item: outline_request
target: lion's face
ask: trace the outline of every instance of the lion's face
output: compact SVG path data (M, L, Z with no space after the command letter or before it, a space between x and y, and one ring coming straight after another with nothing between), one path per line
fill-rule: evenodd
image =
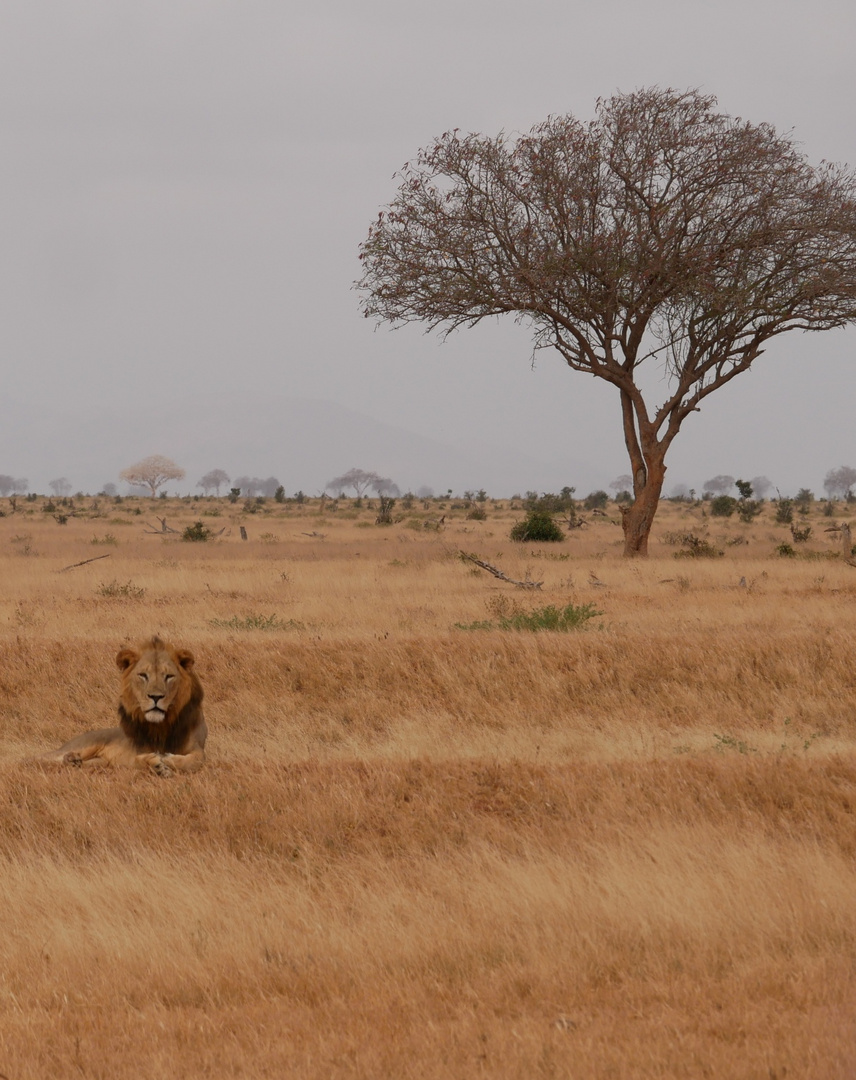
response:
M173 720L191 699L195 676L191 674L195 657L187 650L174 648L155 637L139 646L124 648L117 654L116 663L122 672L121 703L130 716L137 720L144 719L151 724L159 724L168 719Z

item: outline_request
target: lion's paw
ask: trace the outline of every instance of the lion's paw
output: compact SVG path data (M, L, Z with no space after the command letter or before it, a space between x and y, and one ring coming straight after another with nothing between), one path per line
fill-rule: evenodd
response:
M82 767L83 761L82 755L76 751L69 751L63 756L62 761L63 764L78 768Z
M165 778L173 776L175 771L167 761L162 756L157 755L151 764L151 768L157 775Z

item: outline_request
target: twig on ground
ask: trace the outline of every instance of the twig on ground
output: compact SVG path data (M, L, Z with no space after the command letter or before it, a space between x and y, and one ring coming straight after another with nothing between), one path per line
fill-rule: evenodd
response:
M95 557L61 568L58 572L64 572L71 569L76 568L101 559L111 557L110 553Z

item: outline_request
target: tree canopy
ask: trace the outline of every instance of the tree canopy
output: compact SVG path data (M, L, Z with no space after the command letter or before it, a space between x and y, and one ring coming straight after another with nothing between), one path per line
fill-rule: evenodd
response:
M211 489L216 490L217 495L219 496L221 486L230 483L230 477L223 469L214 469L205 474L196 485L202 487L206 496Z
M843 326L856 318L856 179L844 166L810 165L791 137L716 111L716 98L692 91L651 88L598 101L595 118L585 125L571 116L552 117L519 138L446 132L400 171L397 196L378 216L360 250L364 315L396 325L416 321L445 332L508 313L532 326L535 349L555 349L571 369L598 376L616 387L633 482L633 504L623 510L626 554L644 554L665 475L665 455L685 419L712 393L752 366L769 340L789 330L819 331ZM640 387L640 368L655 364L665 376L664 400L650 405Z
M153 455L119 472L119 478L130 484L148 487L154 499L158 489L171 479L179 480L185 478L185 470L170 459L160 455Z
M356 468L352 468L345 473L330 480L326 485L326 490L341 492L346 488L353 488L357 497L361 497L369 488L379 494L399 495L398 487L390 478L382 477L376 472Z
M826 475L823 486L830 498L837 495L844 498L850 498L853 488L856 484L856 471L853 467L843 466L829 471Z

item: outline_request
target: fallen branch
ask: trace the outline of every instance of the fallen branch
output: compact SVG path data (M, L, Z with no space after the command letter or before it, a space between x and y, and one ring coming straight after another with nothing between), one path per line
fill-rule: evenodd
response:
M169 533L177 533L178 530L168 526L166 522L166 518L158 518L157 520L161 522L161 526L160 530L150 525L150 523L145 523L151 527L144 529L146 533L159 535Z
M532 589L541 589L543 582L525 581L518 581L510 578L500 570L494 566L476 557L475 555L459 550L458 554L461 559L465 561L469 561L488 572L500 580L507 582L519 588Z
M105 558L111 557L110 553L95 557L61 568L58 572L64 572L68 570L82 566L95 561L98 561Z

